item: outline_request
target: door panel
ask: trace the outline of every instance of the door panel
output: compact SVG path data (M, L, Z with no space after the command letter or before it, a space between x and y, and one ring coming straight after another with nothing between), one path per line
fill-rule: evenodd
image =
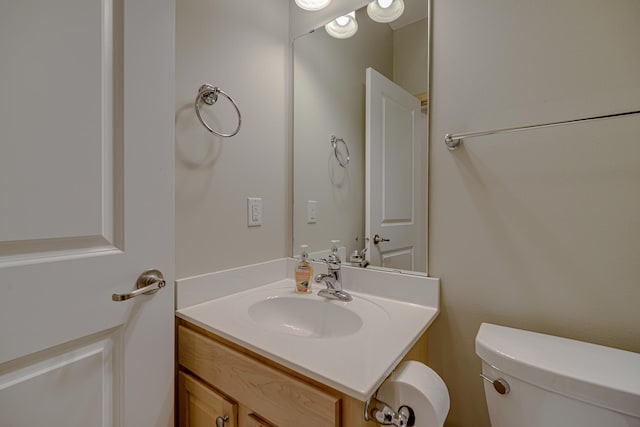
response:
M405 106L399 103L390 96L383 94L382 98L383 132L381 144L382 164L381 190L382 206L381 224L410 225L414 224L414 185L414 153L418 150L415 146L414 127L414 105Z
M4 2L0 10L0 51L4 60L0 63L0 125L3 141L3 155L0 159L0 181L12 184L3 186L0 230L1 254L5 256L25 252L30 253L38 248L34 241L49 239L45 251L54 252L79 246L88 247L113 243L114 226L113 161L114 144L122 143L120 138L114 138L114 106L121 102L121 89L113 86L116 60L122 55L121 46L114 44L114 26L118 26L122 16L114 16L114 4L109 2L72 0L25 0ZM70 155L79 161L68 162Z
M381 265L385 267L409 271L414 270L415 263L414 247L409 247L407 248L402 248L391 250L386 250L382 252L381 257L382 258Z
M367 68L366 83L366 205L365 228L368 241L368 253L372 264L395 269L426 272L426 218L422 212L426 210L426 185L424 181L426 164L422 163L426 156L426 117L420 113L420 101L399 86L371 68ZM375 235L388 240L374 245L373 240Z
M175 3L149 0L12 0L0 3L0 181L0 406L0 426L96 426L156 427L173 425L173 188L174 174L173 111L174 63L173 44ZM111 294L131 292L139 274L152 267L163 271L168 286L156 293L121 302L112 301Z
M55 1L29 0L3 3L0 10L2 33L2 68L0 114L0 127L4 143L0 149L1 204L0 211L0 264L7 303L0 314L8 321L21 319L7 334L7 345L0 350L0 362L38 351L122 324L121 320L87 316L97 306L108 308L108 292L103 303L97 297L108 284L103 277L114 277L109 271L118 270L127 257L115 244L114 235L122 234L123 212L114 209L123 204L123 191L114 192L114 169L123 170L122 164L114 164L114 152L122 150L122 142L114 128L114 108L122 112L122 87L115 88L113 75L117 72L122 76L123 69L114 70L115 64L121 63L122 47L116 44L114 29L122 30L122 9L117 13L114 2L71 0ZM121 318L125 307L114 308ZM23 316L25 309L39 316Z
M22 361L27 366L15 366L0 377L0 417L3 426L18 427L45 426L84 427L92 425L99 426L114 426L114 417L117 413L114 398L122 392L113 370L121 363L120 357L122 343L117 329L104 334L75 342ZM47 396L41 400L33 400L39 396ZM78 400L78 395L82 395L82 400Z

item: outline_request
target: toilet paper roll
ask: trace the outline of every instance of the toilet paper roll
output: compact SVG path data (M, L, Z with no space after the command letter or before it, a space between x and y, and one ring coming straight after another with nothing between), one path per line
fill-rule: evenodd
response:
M443 381L431 368L417 361L408 361L400 364L392 374L380 387L377 394L377 399L384 402L396 410L404 405L412 408L416 416L415 427L442 427L450 407L450 401L447 387Z

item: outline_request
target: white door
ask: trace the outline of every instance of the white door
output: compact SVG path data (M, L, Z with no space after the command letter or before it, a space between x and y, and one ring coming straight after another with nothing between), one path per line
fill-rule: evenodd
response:
M373 69L366 68L366 205L365 231L368 238L368 252L371 264L396 269L426 272L426 170L427 118L420 111L420 101L402 88Z
M174 322L173 317L173 174L174 8L172 1L132 0L3 0L0 4L0 427L87 427L92 426L167 427L173 425ZM152 295L143 295L121 302L112 301L112 294L131 292L140 272L153 267L164 273L167 286Z

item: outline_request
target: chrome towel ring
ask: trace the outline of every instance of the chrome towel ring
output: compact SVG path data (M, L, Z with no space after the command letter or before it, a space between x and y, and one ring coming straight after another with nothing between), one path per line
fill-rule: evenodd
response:
M221 137L231 137L237 134L241 127L242 119L240 111L237 105L233 99L221 89L208 84L204 84L198 89L198 93L195 102L195 109L198 118L205 128L212 133ZM203 119L200 112L200 103L203 102L208 105L212 105L216 103L218 99L218 95L222 95L228 99L236 110L238 117L238 124L236 129L231 133L226 134L218 132L211 128Z
M342 137L337 137L332 135L330 140L334 151L334 155L338 163L342 168L346 168L350 161L350 156L349 149L346 143ZM343 156L338 150L338 142L341 142L344 146L346 153L346 161L343 160Z

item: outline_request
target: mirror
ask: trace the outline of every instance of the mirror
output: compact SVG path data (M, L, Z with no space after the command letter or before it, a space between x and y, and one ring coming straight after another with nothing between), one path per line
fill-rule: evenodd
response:
M300 245L307 244L312 258L328 253L332 240L339 240L340 258L349 262L352 255L365 249L366 265L427 273L427 217L428 115L424 104L421 112L421 99L426 100L428 89L429 47L428 0L405 0L405 11L400 18L388 24L375 22L367 16L366 6L356 11L357 33L348 39L332 38L322 26L295 39L293 43L293 149L294 153L293 256L298 256Z

